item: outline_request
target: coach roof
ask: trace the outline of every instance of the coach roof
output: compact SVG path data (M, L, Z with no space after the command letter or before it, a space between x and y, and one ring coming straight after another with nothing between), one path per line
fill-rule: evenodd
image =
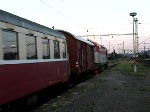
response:
M93 43L82 38L78 36L76 36L73 34L72 34L69 32L62 30L58 30L58 31L67 33L76 39L88 44L92 46L94 46L94 44Z
M26 28L32 30L46 34L62 38L65 38L65 36L59 32L57 31L42 25L36 23L20 17L4 11L2 10L0 10L0 21L12 24L18 26Z

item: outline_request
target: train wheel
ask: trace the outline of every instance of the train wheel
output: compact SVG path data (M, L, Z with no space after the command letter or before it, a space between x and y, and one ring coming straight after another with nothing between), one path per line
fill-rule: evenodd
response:
M69 81L68 81L64 83L64 89L67 90L69 89Z
M38 95L32 95L26 99L26 103L27 107L32 107L36 105L37 105L38 101Z
M102 66L102 71L104 71L106 67L104 66Z

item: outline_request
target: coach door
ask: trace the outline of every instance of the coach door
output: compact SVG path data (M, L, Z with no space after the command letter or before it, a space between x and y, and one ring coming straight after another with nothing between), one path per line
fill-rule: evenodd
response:
M80 72L83 72L85 69L85 65L86 67L85 62L85 53L84 55L85 51L85 48L83 43L80 43L80 47L79 51L80 49L79 53L80 65Z

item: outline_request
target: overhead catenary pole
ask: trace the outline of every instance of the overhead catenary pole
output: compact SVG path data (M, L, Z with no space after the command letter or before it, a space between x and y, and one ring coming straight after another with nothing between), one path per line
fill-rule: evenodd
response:
M144 54L145 52L145 41L144 43Z
M110 53L110 41L109 43L109 55Z
M87 31L87 41L88 39L88 29Z
M122 49L123 54L123 58L125 58L125 54L124 45L124 41L123 44L123 51Z
M101 47L102 45L102 38L100 36L101 42Z
M113 48L113 59L115 59L115 54L114 45Z

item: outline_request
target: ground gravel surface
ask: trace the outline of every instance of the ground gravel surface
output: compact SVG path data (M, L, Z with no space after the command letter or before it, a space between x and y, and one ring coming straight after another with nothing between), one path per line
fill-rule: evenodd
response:
M74 88L70 89L59 96L56 97L58 98L53 99L45 104L34 110L31 112L150 112L150 71L148 71L141 76L131 75L125 75L120 72L121 71L112 70L108 70L101 74L96 75L88 80L75 86Z

